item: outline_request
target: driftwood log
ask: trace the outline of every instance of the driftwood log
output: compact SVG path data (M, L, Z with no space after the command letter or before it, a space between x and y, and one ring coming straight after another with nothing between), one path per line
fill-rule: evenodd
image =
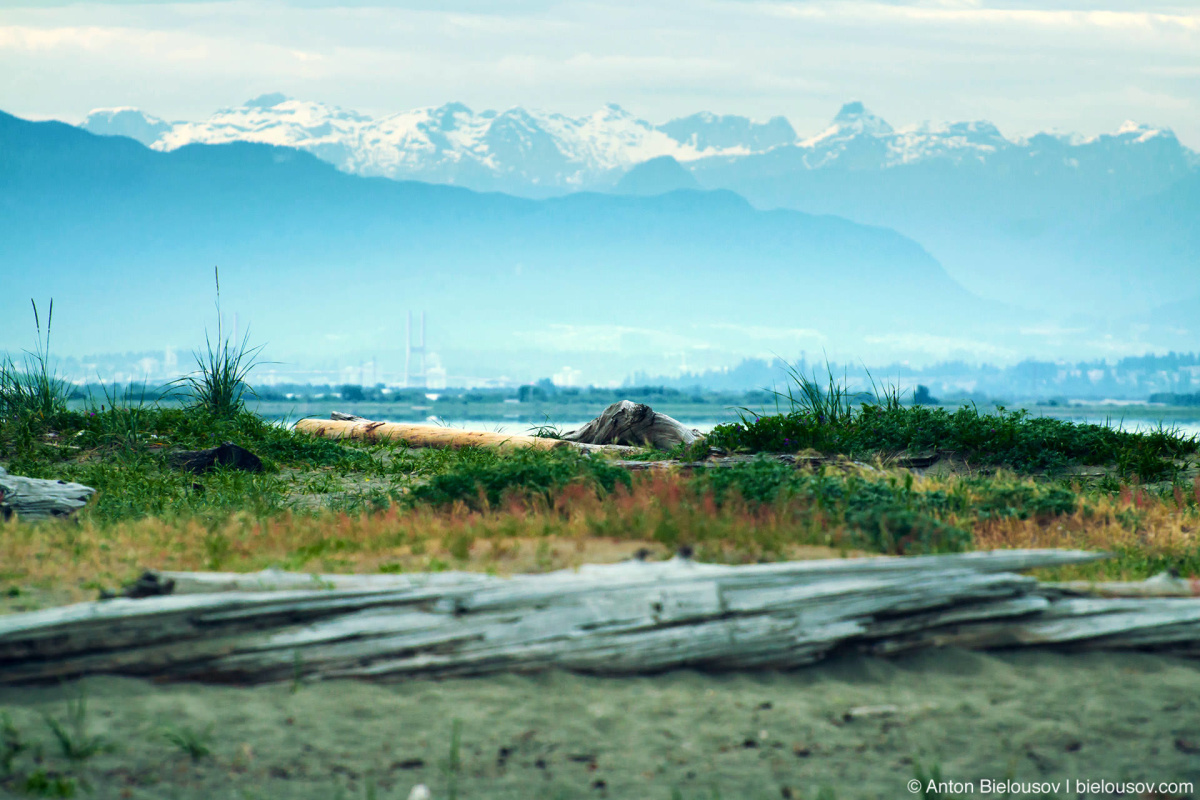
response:
M85 505L89 497L95 493L94 489L85 485L58 480L31 478L11 475L0 466L0 518L7 519L14 515L23 520L36 520L70 515Z
M564 440L586 444L649 446L662 450L670 450L681 445L691 445L702 437L698 430L688 428L668 415L655 412L649 405L623 400L607 407L600 416L578 429L562 435Z
M1101 555L1074 551L1002 551L929 557L844 559L743 566L707 565L678 558L667 562L632 562L509 579L470 573L312 577L273 572L245 575L165 574L179 592L172 596L112 600L0 617L0 683L35 682L96 673L152 676L167 679L252 683L295 679L302 676L382 678L467 675L560 668L596 674L635 674L686 666L709 669L790 668L818 660L834 650L850 648L883 654L946 644L978 648L1050 645L1090 648L1162 648L1200 656L1200 599L1107 599L1068 597L1014 571L1088 561Z
M504 449L519 448L551 449L568 445L559 440L512 434L465 430L443 426L416 424L379 422L357 418L324 420L314 419L302 419L296 423L295 430L324 438L359 440L373 442L389 440L406 442L410 447L449 448L455 449L472 446Z
M412 447L457 448L472 446L482 447L551 449L570 446L583 450L625 454L646 446L669 450L681 445L692 445L702 435L667 415L656 412L649 406L624 400L607 407L600 416L576 430L566 433L560 439L457 429L444 426L379 422L336 411L332 412L329 420L304 419L296 423L296 430L327 438L405 441Z
M639 451L639 447L621 445L589 444L558 439L481 431L472 431L444 426L404 423L390 423L374 421L333 410L329 420L305 419L298 421L295 427L297 431L325 438L338 439L355 439L369 442L388 441L401 441L414 448L448 448L479 447L505 449L533 448L545 450L570 447L585 452L600 452L618 455L626 455Z

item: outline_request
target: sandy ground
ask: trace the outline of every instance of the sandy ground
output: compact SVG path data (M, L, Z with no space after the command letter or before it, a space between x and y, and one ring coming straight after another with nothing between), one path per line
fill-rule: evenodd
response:
M977 782L963 797L984 796L981 779L1071 782L1071 791L1011 796L1108 797L1114 793L1077 794L1075 781L1192 781L1200 790L1200 663L1144 654L973 653L951 650L887 660L848 656L789 673L704 674L690 671L623 679L557 674L383 684L337 681L249 689L98 677L57 687L0 689L0 704L30 748L17 756L6 790L18 794L30 772L74 776L85 798L407 798L415 784L424 784L438 798L783 798L905 798L915 771L939 769L943 780ZM86 693L88 734L101 736L116 748L74 765L65 759L43 715L66 719L66 700ZM202 734L211 726L211 754L193 762L163 731L191 729ZM454 727L462 731L458 770L450 768ZM1152 797L1193 797L1186 791Z

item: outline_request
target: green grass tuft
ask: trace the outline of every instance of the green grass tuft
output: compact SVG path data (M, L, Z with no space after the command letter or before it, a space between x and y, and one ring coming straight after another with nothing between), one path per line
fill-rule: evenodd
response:
M214 725L210 724L200 731L186 726L169 728L163 732L164 738L190 757L193 762L198 762L211 754L211 747Z
M263 346L249 347L249 330L239 342L224 334L220 305L219 271L214 267L216 287L217 331L215 343L205 331L205 351L194 351L198 370L176 382L191 399L193 408L201 410L216 418L227 419L235 417L244 409L246 395L254 396L253 388L246 382L250 373L259 363L257 359Z
M46 714L44 718L59 745L63 756L72 762L82 762L100 753L109 751L111 747L106 738L88 733L86 695L81 685L79 695L73 700L67 700L66 721L61 721Z
M15 441L20 446L27 446L53 426L56 420L66 412L70 389L68 383L57 375L50 363L50 339L53 317L53 301L51 301L44 336L36 303L31 300L37 336L35 350L26 352L20 364L8 356L0 362L0 445L5 441Z
M1010 412L1000 407L994 414L981 413L972 405L954 410L902 404L895 390L880 400L851 407L850 394L831 377L825 389L793 370L790 375L799 390L780 395L789 401L789 410L760 416L744 410L741 422L717 426L707 439L713 446L735 451L786 453L808 449L854 457L945 450L977 466L1003 466L1026 472L1053 471L1076 465L1114 465L1121 476L1146 481L1172 480L1180 473L1176 460L1200 451L1200 440L1163 427L1151 432L1126 432L1107 425L1083 424L1048 418L1031 417L1025 410Z

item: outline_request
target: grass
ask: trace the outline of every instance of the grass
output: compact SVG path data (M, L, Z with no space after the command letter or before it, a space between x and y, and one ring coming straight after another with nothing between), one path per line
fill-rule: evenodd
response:
M205 331L205 350L194 352L198 370L177 382L191 399L193 409L205 412L214 418L227 419L236 416L244 409L245 396L255 394L247 381L250 373L257 365L262 346L249 347L249 330L239 342L225 335L220 304L219 268L213 267L216 292L217 330L215 343Z
M442 768L447 781L446 797L450 800L458 800L458 785L463 768L461 753L461 745L462 723L459 719L452 719L448 757Z
M1077 478L1050 479L1003 471L917 479L909 472L836 461L816 470L798 470L767 458L731 467L695 469L691 474L632 473L606 460L560 451L412 450L395 443L334 442L297 434L243 411L231 417L141 403L84 412L62 412L40 436L28 441L3 440L5 465L16 474L76 481L98 488L97 496L73 520L25 526L12 519L0 528L0 587L60 585L81 597L135 578L143 569L252 570L273 566L306 571L403 571L468 567L506 572L558 568L582 558L625 556L620 542L665 553L687 543L704 559L744 562L794 557L813 547L837 553L933 553L988 547L1062 546L1112 549L1119 557L1071 574L1081 577L1143 578L1169 568L1186 575L1200 574L1200 490L1193 479L1149 484L1114 479L1088 484ZM199 477L170 468L167 455L174 450L209 447L233 439L263 457L267 468L261 475L220 468Z
M659 472L621 473L607 487L603 480L613 465L563 454L530 451L509 456L486 451L426 452L353 446L355 454L326 466L292 466L264 476L217 472L201 478L207 490L199 494L185 487L196 476L171 476L147 454L137 466L121 455L122 468L142 477L113 481L78 519L28 526L13 520L0 525L0 585L71 587L79 598L133 579L144 569L252 571L272 566L306 572L401 572L461 568L507 573L560 568L584 561L628 556L641 546L663 555L690 544L702 560L743 563L820 555L951 552L977 548L1060 547L1113 550L1118 558L1055 573L1055 577L1141 579L1170 568L1184 575L1200 575L1200 483L1161 489L1131 486L1115 492L1003 473L989 476L950 476L917 480L911 473L879 471L847 463L802 471L765 459L733 467L702 469L690 475ZM312 471L328 476L337 498L309 508ZM480 478L503 488L490 493L475 480ZM364 492L356 503L343 496L348 491Z
M188 726L172 727L163 731L163 735L166 740L188 756L194 762L198 762L211 755L211 746L213 739L214 724L210 724L204 728L198 730Z
M794 370L789 373L794 387L776 395L786 402L786 410L760 415L743 409L741 422L717 426L708 439L711 445L735 451L793 453L808 449L857 457L918 452L947 452L978 466L1001 466L1024 472L1060 472L1068 467L1084 465L1113 466L1122 478L1149 481L1173 480L1185 467L1179 462L1200 452L1200 440L1163 427L1148 433L1126 432L1108 425L1080 424L1000 408L994 413L982 413L972 405L953 410L904 404L895 390L854 407L850 392L831 375L825 388Z
M62 755L72 762L82 762L100 753L108 751L112 745L102 736L90 734L88 729L86 695L81 685L79 694L75 699L67 701L67 705L65 721L61 721L47 714L44 718L60 748Z
M1164 570L1200 575L1200 477L1188 477L1184 463L1198 444L1165 430L1142 434L966 407L953 412L905 405L896 391L876 393L865 404L830 376L825 386L794 372L775 415L744 414L742 424L719 427L705 444L672 454L691 462L704 458L709 444L762 453L817 450L832 457L823 467L799 470L766 456L728 467L699 467L687 474L633 473L601 457L584 456L575 451L412 450L398 443L333 442L289 431L246 411L242 404L257 351L226 338L218 320L217 343L196 356L200 370L189 378L192 404L174 409L129 390L85 411L68 411L62 401L64 385L48 368L50 318L44 335L35 312L39 344L18 378L8 369L0 425L0 460L14 474L78 481L98 489L96 497L74 519L40 524L0 523L0 588L64 586L76 598L131 580L145 569L352 571L389 572L467 568L504 572L545 570L593 559L611 560L644 546L665 555L686 544L702 559L738 563L820 555L941 553L983 548L1054 546L1110 549L1116 559L1056 573L1057 577L1143 578ZM229 439L259 454L267 468L255 475L221 467L199 476L170 467L171 452L212 447ZM965 469L938 477L885 468L890 454L927 450L952 451ZM1058 471L1079 464L1105 464L1112 474L1091 484Z
M53 369L50 362L50 339L53 320L53 301L51 301L44 335L40 322L40 317L36 302L31 300L37 336L35 350L26 352L20 363L8 356L0 362L0 444L10 441L19 446L30 442L66 412L69 386Z
M24 741L22 735L13 722L11 716L6 712L0 712L0 778L8 778L12 773L15 759L28 748L28 744Z

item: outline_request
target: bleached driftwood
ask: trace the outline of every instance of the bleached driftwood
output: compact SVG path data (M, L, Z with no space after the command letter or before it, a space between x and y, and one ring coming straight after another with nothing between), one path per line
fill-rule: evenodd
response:
M6 519L15 513L20 520L35 520L69 515L85 505L89 497L95 493L94 489L85 485L58 480L31 478L11 475L0 466L0 518Z
M1200 578L1184 578L1173 576L1168 573L1161 573L1142 582L1101 582L1073 581L1047 584L1047 588L1058 590L1064 594L1105 597L1200 597Z
M656 412L648 405L622 400L607 407L598 417L577 430L562 435L564 440L586 444L650 446L663 450L669 450L680 445L691 445L701 437L699 431L689 428L667 415Z
M714 669L794 667L817 660L836 648L857 647L883 653L943 644L977 647L1061 644L1083 647L1170 647L1186 652L1200 641L1200 600L1148 599L1135 600L1065 599L1043 593L1034 579L1012 571L1088 561L1099 555L1072 551L1002 551L931 557L846 559L730 567L686 561L633 562L515 578L459 573L370 576L297 576L274 572L245 576L169 573L182 592L207 587L217 591L136 600L118 599L0 617L0 683L20 683L99 673L250 683L310 676L402 677L408 675L450 676L560 668L599 674L643 673L684 666Z
M406 442L412 447L457 448L467 447L524 448L550 449L563 446L562 441L537 437L479 431L469 431L443 426L378 422L361 419L353 420L334 420L302 419L296 423L295 430L324 438L361 440L371 442L388 440Z
M621 455L640 451L640 447L590 444L543 437L466 430L444 426L380 422L334 411L330 420L304 419L296 423L295 430L324 438L361 440L370 442L385 441L402 441L415 448L446 448L481 447L505 449L520 448L552 449L571 447L584 452L600 452Z
M398 574L311 574L288 572L277 569L267 569L253 573L161 571L157 573L161 579L174 581L174 594L203 594L225 592L251 592L289 590L375 589L407 588L413 585L414 576ZM427 574L421 580L424 587L446 587L476 585L495 580L485 574L468 572L448 571Z

